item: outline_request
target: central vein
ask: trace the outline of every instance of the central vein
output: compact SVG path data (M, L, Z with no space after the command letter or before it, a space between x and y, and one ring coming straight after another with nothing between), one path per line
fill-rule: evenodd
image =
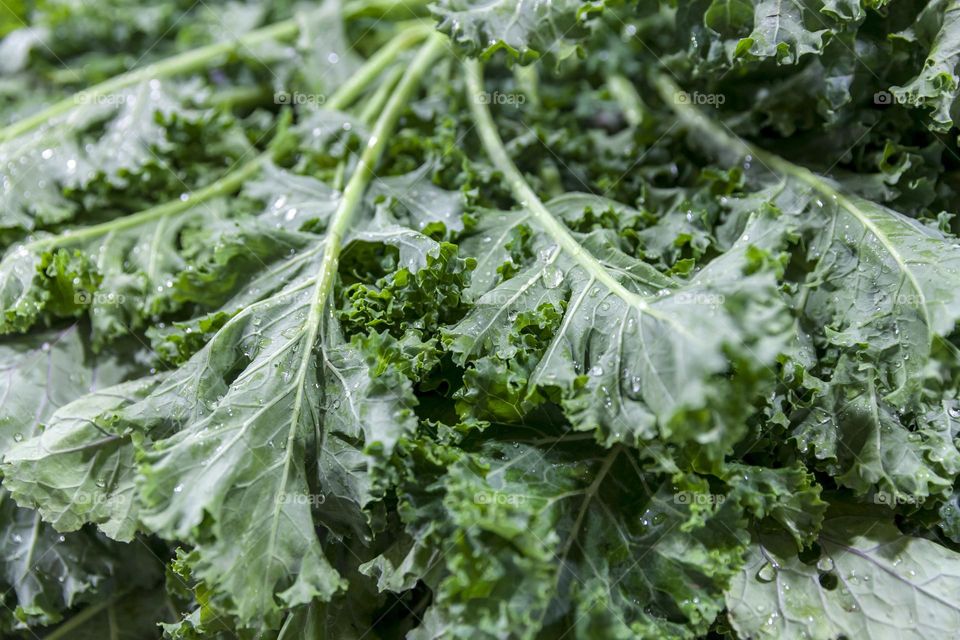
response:
M325 306L333 287L344 235L354 218L366 189L374 175L375 168L381 157L400 115L423 76L444 47L444 37L438 34L430 37L418 53L394 90L376 123L354 173L343 192L343 196L331 220L325 240L324 251L313 292L309 314L304 327L304 347L294 382L295 393L286 447L283 471L277 493L285 491L294 457L293 453L304 399L305 380L313 358L314 349L319 335ZM279 511L283 502L276 500L269 547L274 545L279 524Z
M595 257L574 238L567 227L550 212L533 190L510 158L497 131L494 121L485 101L480 99L483 93L482 66L477 60L465 61L468 94L467 99L476 122L476 128L486 151L495 167L502 172L514 196L558 246L589 274L606 287L612 293L638 312L647 314L671 325L679 332L691 338L695 338L687 328L668 315L653 308L645 297L629 290Z

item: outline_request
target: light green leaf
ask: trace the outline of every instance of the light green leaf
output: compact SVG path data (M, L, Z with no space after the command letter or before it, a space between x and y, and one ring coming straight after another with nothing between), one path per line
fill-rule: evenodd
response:
M813 11L804 0L758 0L753 10L754 22L753 31L737 45L736 55L760 58L775 58L778 63L787 64L796 64L802 56L821 52L824 36L829 31L825 27L821 19L819 22Z
M491 2L476 2L472 0L442 0L431 8L441 21L438 28L449 35L454 42L470 55L488 57L501 48L522 61L528 61L550 54L560 60L571 55L577 50L578 40L590 33L586 20L604 7L602 1L563 0L547 3L524 0L495 0Z
M917 640L951 635L960 623L960 555L931 541L901 534L893 524L882 521L875 512L867 516L841 516L828 519L819 538L821 557L806 563L800 560L791 541L783 536L761 534L751 546L744 568L732 582L726 597L731 623L741 638L767 635L787 639L833 640L839 637L902 640Z
M897 99L911 106L926 106L932 109L930 116L932 127L938 131L947 132L953 127L956 112L955 105L960 88L957 78L957 67L960 62L960 2L951 0L941 4L940 27L920 73L905 85L890 88Z

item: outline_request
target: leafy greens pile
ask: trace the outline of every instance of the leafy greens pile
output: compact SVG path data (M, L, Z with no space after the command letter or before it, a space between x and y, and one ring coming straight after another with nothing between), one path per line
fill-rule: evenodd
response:
M355 0L339 3L40 0L4 4L0 14L0 470L0 635L5 638L671 638L923 639L955 637L960 626L960 301L960 158L955 121L960 113L960 4L954 0L775 0L593 1Z

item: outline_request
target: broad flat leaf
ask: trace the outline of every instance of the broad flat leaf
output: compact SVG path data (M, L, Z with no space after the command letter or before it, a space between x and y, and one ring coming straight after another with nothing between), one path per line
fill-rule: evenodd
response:
M313 281L308 281L279 296L262 301L231 319L199 353L168 377L147 398L125 411L123 418L145 428L169 424L180 432L153 445L147 453L140 490L145 508L139 515L147 528L169 538L190 540L199 545L194 575L232 597L239 617L275 625L279 604L294 606L318 597L328 599L342 584L323 554L311 514L311 488L306 466L307 451L318 446L317 431L321 415L326 415L312 340L319 318L311 317ZM207 542L197 535L205 516L211 519L212 535ZM347 389L339 389L335 397L342 397Z
M381 494L374 471L380 457L388 458L399 437L415 425L409 381L371 375L378 356L345 342L334 319L314 301L316 284L325 267L320 254L307 249L315 275L292 282L285 288L246 307L230 319L197 354L163 379L146 397L120 411L120 422L146 434L170 428L178 433L146 444L137 489L144 505L139 517L146 527L164 537L190 541L197 546L192 556L192 575L224 595L222 606L236 613L245 624L276 626L281 609L328 598L345 585L324 554L322 542L332 534L368 537L370 515L364 512ZM380 233L377 242L397 243L411 272L427 264L426 254L406 257L408 233ZM436 252L438 245L425 239L427 251Z
M131 353L121 357L93 356L84 336L86 329L79 323L61 330L42 333L0 347L0 367L4 373L0 393L5 400L0 408L0 447L3 451L4 486L19 504L40 509L40 515L58 531L73 531L92 518L77 518L73 508L82 513L113 508L129 511L129 496L122 496L115 502L104 500L104 488L119 476L129 477L132 471L132 455L91 472L98 465L79 444L89 444L74 436L75 431L84 432L89 442L105 445L108 425L99 426L78 408L99 405L104 397L102 390L142 371ZM129 520L119 529L103 527L111 537L125 541L133 540L136 522ZM70 463L59 460L45 469L36 469L30 464L33 460L52 455L55 450L63 450ZM59 440L66 421L70 435L65 443Z
M952 333L960 311L960 244L939 232L892 210L858 198L843 198L839 203L821 200L815 195L812 210L818 216L808 257L817 261L817 267L808 279L804 314L816 325L825 327L829 342L840 347L864 352L875 362L884 398L896 406L908 405L915 397L934 342Z
M319 180L281 169L268 161L259 174L244 185L244 195L263 204L263 209L250 218L220 221L192 239L191 268L178 274L171 295L178 301L195 303L204 308L232 314L280 291L291 281L310 277L315 273L318 256L324 245L314 233L299 232L306 225L319 231L325 228L340 199L339 193ZM337 128L344 122L342 116L337 122Z
M56 410L80 396L103 387L112 385L137 373L141 368L130 353L117 357L107 356L93 357L86 339L87 329L81 324L74 324L65 328L20 337L15 340L5 339L0 345L0 451L5 453L16 444L40 432L40 427Z
M43 518L59 531L76 531L87 523L94 523L110 538L125 542L133 540L137 530L139 505L136 499L134 483L136 470L135 451L130 438L132 433L117 423L117 411L145 395L159 383L160 377L148 377L94 391L61 408L52 415L41 433L8 450L4 458L5 485L20 504L38 509Z
M267 206L258 217L258 223L292 231L297 231L306 224L323 229L336 208L339 194L326 184L312 177L299 175L279 168L272 163L266 163L263 169L255 178L244 185L244 193L251 198L261 201ZM235 234L243 230L237 228L228 227L227 234L231 229Z
M793 542L782 536L761 534L751 546L744 568L732 582L726 596L731 624L741 637L774 637L788 639L832 640L839 637L902 640L918 640L952 635L960 624L960 555L931 541L901 534L893 524L884 521L874 512L867 516L841 516L828 519L819 538L821 557L806 563L797 558Z
M722 36L734 36L753 25L754 9L751 0L713 0L703 14L704 25Z
M371 184L369 197L373 199L386 198L396 201L404 210L400 213L411 222L410 227L422 232L429 223L441 222L449 232L460 232L463 228L461 217L463 207L462 194L439 188L429 180L432 168L428 163L405 175L381 177Z
M911 422L880 396L874 380L875 373L869 366L858 370L853 362L843 359L838 365L831 381L806 417L796 427L793 434L802 453L809 453L843 485L863 495L873 488L879 489L878 498L893 506L903 499L914 501L949 490L960 468L960 453L954 443L955 432L949 406L932 406Z
M105 597L120 579L146 585L156 578L156 567L150 554L144 547L119 545L89 531L63 535L53 526L41 520L41 513L17 507L8 491L15 483L7 466L4 470L4 488L0 490L0 570L4 582L16 596L14 603L24 620L47 623L58 620L62 611L94 597ZM6 456L20 444L27 444L40 433L41 426L57 408L88 392L128 377L139 369L129 354L121 359L92 356L81 324L63 329L34 335L0 345L0 395L5 399L0 405L0 448ZM22 503L32 501L32 496L18 495L16 499Z

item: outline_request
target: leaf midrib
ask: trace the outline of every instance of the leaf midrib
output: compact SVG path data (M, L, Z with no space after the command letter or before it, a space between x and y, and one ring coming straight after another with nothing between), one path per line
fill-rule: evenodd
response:
M668 315L660 312L651 306L651 300L628 290L609 271L605 266L575 239L565 225L552 214L536 194L510 158L497 131L489 110L481 101L467 97L476 122L476 128L486 151L494 165L505 177L515 198L533 216L548 235L591 276L608 288L611 292L640 313L645 313L672 326L680 333L691 339L696 340L687 328ZM481 95L483 90L481 63L475 60L465 62L468 90L471 96Z
M753 145L728 130L722 130L718 124L703 114L694 106L677 102L671 98L680 89L675 83L664 75L655 75L654 83L666 104L690 126L710 136L721 146L737 151L741 155L752 155L762 163L783 176L796 179L806 184L815 191L835 202L852 216L872 235L877 239L892 258L918 295L918 305L926 326L933 331L925 294L909 264L888 237L855 202L830 184L826 179L803 167L794 164L774 154Z
M267 553L272 556L276 543L280 519L279 515L283 504L279 497L286 489L292 465L294 448L303 405L306 375L314 358L314 352L324 311L335 280L343 238L361 204L362 198L373 176L376 167L399 117L422 76L439 53L445 41L435 34L427 41L400 80L378 119L353 175L345 187L341 201L331 219L309 311L305 326L306 339L294 383L296 387L284 456L283 470L275 495ZM269 571L264 571L261 593L267 594L273 592L268 583L270 577Z

